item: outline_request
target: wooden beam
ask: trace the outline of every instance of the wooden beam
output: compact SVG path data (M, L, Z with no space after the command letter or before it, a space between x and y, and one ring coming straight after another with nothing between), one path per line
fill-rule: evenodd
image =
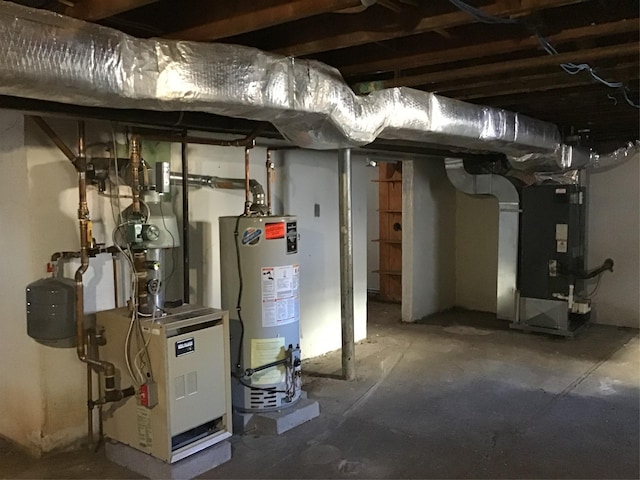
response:
M411 76L407 76L385 81L360 83L353 86L355 91L364 93L371 90L401 86L414 86L425 85L468 78L475 78L543 67L572 62L586 62L609 58L619 58L638 54L638 42L584 50L567 52L556 55L546 55L523 59L487 64L477 65L470 67L433 72Z
M158 0L112 0L108 1L100 0L84 0L80 1L76 1L72 7L65 8L64 13L69 16L89 21L97 21L103 19L156 2Z
M442 89L434 88L433 92L454 98L467 101L490 97L494 98L522 93L532 93L565 89L580 86L597 84L595 80L587 74L581 75L568 75L564 72L560 71L556 73L539 74L513 78L506 78L501 81L494 79L483 81L470 86L446 87ZM627 80L634 71L638 77L638 62L626 62L613 68L599 69L597 74L606 79Z
M327 32L337 31L326 25L309 25L299 29L296 44L275 50L276 53L293 56L301 56L376 42L381 42L386 40L474 23L474 18L467 13L457 10L448 13L421 18L414 27L409 29L399 29L387 31L354 31L348 28L348 24L344 24L343 28L337 29L338 33L327 36ZM507 4L502 0L497 0L481 9L488 14L506 17L516 17L528 15L535 11L583 2L588 0L529 0L519 1L512 4Z
M339 68L344 76L366 73L393 71L480 58L495 55L517 52L539 47L539 43L535 35L523 38L515 38L484 43L399 57L394 57L344 66ZM640 26L637 18L635 19L628 19L596 25L591 25L565 30L547 37L548 41L553 44L560 44L574 41L630 32L638 32Z
M614 105L615 102L607 98L607 89L598 83L593 85L575 87L563 90L561 95L556 91L539 92L535 94L535 101L532 101L532 95L522 93L502 96L498 94L494 97L486 97L477 103L489 106L496 106L515 111L525 110L530 111L548 111L557 117L564 111L570 118L584 114L578 110L577 100L588 108L593 105ZM637 110L631 109L630 113L638 117Z
M195 4L190 11L181 6L181 17L187 18L185 22L194 25L165 35L166 38L186 40L214 40L233 36L321 14L362 5L360 0L270 0L233 0L221 2L197 2L203 4L198 8Z

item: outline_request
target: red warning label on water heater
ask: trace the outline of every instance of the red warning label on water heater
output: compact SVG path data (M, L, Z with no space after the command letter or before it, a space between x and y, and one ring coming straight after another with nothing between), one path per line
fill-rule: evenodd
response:
M265 238L269 240L272 239L279 239L285 237L285 222L279 222L277 223L269 223L265 224Z

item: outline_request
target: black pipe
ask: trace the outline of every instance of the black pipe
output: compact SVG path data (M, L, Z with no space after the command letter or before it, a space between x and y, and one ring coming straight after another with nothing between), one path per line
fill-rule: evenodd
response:
M28 118L31 118L52 141L71 162L76 166L76 156L71 150L60 138L46 122L41 117L37 116L28 116Z
M613 272L614 262L611 258L607 258L601 266L591 271L586 271L568 270L562 273L573 275L578 278L585 280L591 279L607 271Z
M264 365L258 366L260 367L249 368L245 370L245 377L249 377L256 373L273 367L290 363L290 358L284 358Z
M124 109L80 106L76 105L10 96L0 95L0 108L28 112L34 115L41 115L75 119L96 119L112 121L122 124L146 127L151 126L176 130L180 131L185 129L217 133L227 133L237 135L251 135L259 128L260 137L267 138L284 139L275 128L263 122L227 117L201 112L167 111L159 111L135 109Z
M188 304L190 301L190 282L189 278L190 272L189 247L189 199L188 176L188 143L186 143L187 132L185 130L181 147L181 158L182 180L182 219L183 241L183 294L184 302Z

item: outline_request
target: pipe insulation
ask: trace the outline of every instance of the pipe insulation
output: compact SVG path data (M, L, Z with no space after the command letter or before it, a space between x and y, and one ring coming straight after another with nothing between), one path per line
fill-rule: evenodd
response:
M514 167L526 170L553 170L585 167L590 161L589 153L561 144L561 135L555 125L503 110L475 105L408 88L392 88L361 96L355 95L337 70L320 63L267 53L249 47L155 39L138 39L113 29L2 1L0 5L0 94L87 106L175 111L200 111L219 115L271 122L287 140L301 147L316 149L348 148L369 144L378 137L444 146L454 150L505 153Z

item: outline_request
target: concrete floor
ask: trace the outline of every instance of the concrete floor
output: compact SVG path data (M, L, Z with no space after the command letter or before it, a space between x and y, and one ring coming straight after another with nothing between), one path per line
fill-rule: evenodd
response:
M358 380L349 384L334 378L340 371L340 352L307 361L304 365L305 390L321 404L321 417L278 437L248 435L232 438L233 460L203 475L199 478L630 478L639 479L640 363L638 331L591 325L576 341L509 331L491 315L463 311L442 314L418 324L401 324L399 305L369 303L369 339L357 346ZM35 461L0 441L0 478L136 478L140 476L107 461L102 453L76 452L60 454Z

